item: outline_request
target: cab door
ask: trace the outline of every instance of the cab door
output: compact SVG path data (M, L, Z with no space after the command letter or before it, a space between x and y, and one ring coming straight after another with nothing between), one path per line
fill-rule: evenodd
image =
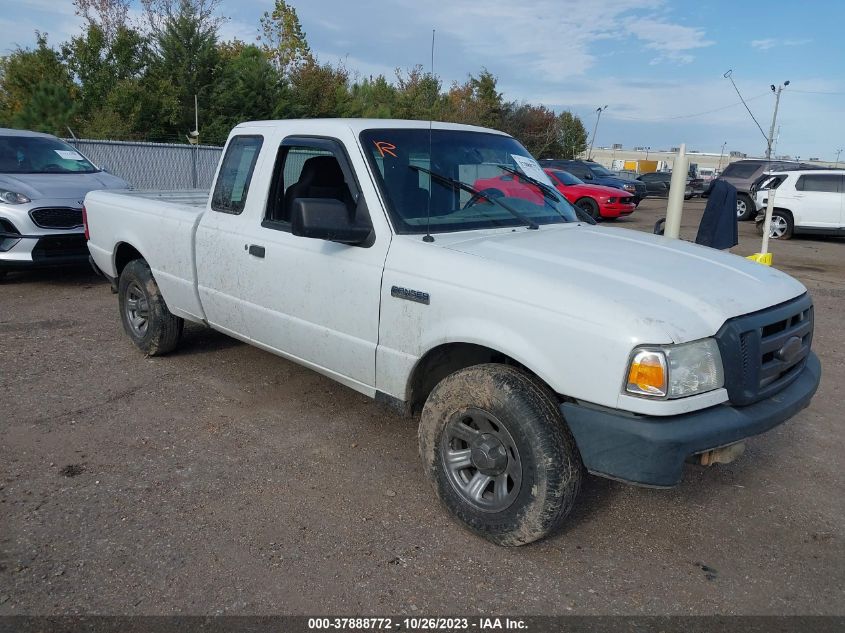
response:
M294 200L300 198L334 198L348 204L348 210L363 222L370 222L362 191L351 163L341 143L329 138L287 137L278 149L264 217L260 222L250 222L244 237L251 250L241 254L240 272L246 330L256 344L304 363L359 391L374 395L376 350L377 346L382 273L389 243L389 232L373 233L367 244L351 245L292 235L290 214Z
M227 146L210 200L210 207L202 217L195 236L195 252L197 289L207 322L217 329L242 338L246 338L241 288L240 261L244 254L245 246L244 231L248 219L242 215L249 195L254 173L260 168L259 159L264 138L259 135L242 135L233 137Z

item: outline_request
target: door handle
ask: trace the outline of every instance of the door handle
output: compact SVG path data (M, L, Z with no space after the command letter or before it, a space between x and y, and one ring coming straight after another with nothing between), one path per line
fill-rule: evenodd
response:
M248 251L250 255L260 258L265 258L265 247L252 244L254 245L249 245Z

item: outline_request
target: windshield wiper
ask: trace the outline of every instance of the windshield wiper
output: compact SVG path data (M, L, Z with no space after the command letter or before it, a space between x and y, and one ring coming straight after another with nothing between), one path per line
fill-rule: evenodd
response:
M498 163L495 165L504 171L516 176L537 187L541 192L545 198L551 199L557 202L561 200L562 196L557 191L547 184L527 175L519 170ZM583 221L595 225L597 221L579 208L573 205L573 208L578 218ZM549 205L562 217L564 217L554 205Z
M482 198L503 208L516 218L524 223L532 230L537 230L540 226L532 220L503 202L499 199L486 194L461 181L442 175L422 167L414 165L408 165L409 169L427 174L435 181L455 189L466 191L475 197Z

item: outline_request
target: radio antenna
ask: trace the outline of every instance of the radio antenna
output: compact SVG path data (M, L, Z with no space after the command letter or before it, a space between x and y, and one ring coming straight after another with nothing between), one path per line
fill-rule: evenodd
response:
M434 239L430 232L430 220L432 196L432 191L433 181L430 173L429 178L427 213L427 230L426 234L423 238L423 242L434 242ZM432 153L432 138L433 116L434 105L438 96L435 93L430 107L429 128L429 169L433 168ZM432 29L431 52L431 79L434 83L434 55L435 29Z

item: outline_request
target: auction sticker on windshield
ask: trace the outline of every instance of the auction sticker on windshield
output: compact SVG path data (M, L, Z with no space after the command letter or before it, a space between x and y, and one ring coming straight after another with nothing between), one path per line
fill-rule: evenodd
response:
M55 150L53 151L63 159L68 160L74 160L79 161L84 160L83 156L76 151L62 150Z
M515 154L511 154L511 155L519 169L527 176L534 179L549 185L549 186L553 186L551 180L543 170L535 159Z

